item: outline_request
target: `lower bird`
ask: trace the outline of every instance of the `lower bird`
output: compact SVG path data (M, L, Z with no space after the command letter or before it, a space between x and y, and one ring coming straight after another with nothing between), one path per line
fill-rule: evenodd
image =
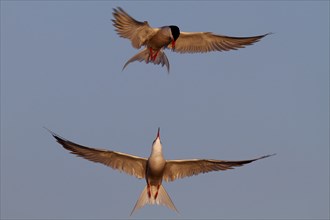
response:
M48 129L47 129L57 141L61 145L72 153L78 156L94 162L101 163L112 168L136 177L139 178L143 178L146 180L146 184L131 213L131 215L137 210L141 208L147 204L152 205L156 204L165 206L177 212L178 211L162 184L163 179L168 182L178 179L212 171L218 171L230 169L250 163L254 161L266 158L276 154L268 155L249 160L231 161L224 160L202 159L174 160L165 160L162 151L162 144L160 138L160 129L158 129L157 135L152 145L151 153L148 159L124 153L107 150L93 148L80 145L61 137Z
M236 37L214 34L210 32L184 32L180 31L179 27L175 25L169 25L156 28L151 27L147 21L142 22L136 20L121 8L119 7L114 9L113 13L114 19L112 20L116 31L120 37L126 38L130 40L134 48L138 49L144 46L145 48L128 60L124 65L123 69L130 63L136 61L145 61L146 63L161 64L163 67L165 64L169 73L170 66L168 59L164 52L164 49L168 48L173 50L174 52L183 53L204 53L212 51L222 51L235 50L253 44L270 33L261 35L246 37Z

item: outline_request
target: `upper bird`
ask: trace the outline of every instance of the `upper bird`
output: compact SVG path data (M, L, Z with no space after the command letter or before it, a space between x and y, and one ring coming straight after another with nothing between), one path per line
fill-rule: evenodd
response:
M93 148L80 145L65 139L47 129L57 141L60 144L66 149L77 155L93 162L101 163L112 168L136 177L139 178L145 178L147 183L132 211L131 214L135 211L147 204L154 205L164 205L173 210L178 212L171 199L162 185L162 180L169 182L178 179L212 171L217 171L230 169L250 163L254 161L272 156L273 155L268 155L253 159L247 160L235 161L200 159L176 160L165 160L162 151L162 145L160 139L160 130L158 129L157 135L152 145L151 153L149 158L145 158L118 152Z
M222 51L235 50L253 44L270 33L262 35L249 37L233 37L221 35L217 35L210 32L181 32L179 27L172 25L155 28L151 27L147 21L141 22L134 19L120 7L113 9L113 24L119 36L131 40L133 47L137 49L141 48L141 46L145 46L145 48L126 62L123 69L130 63L136 61L144 61L147 63L161 64L162 66L166 65L168 72L170 67L169 62L163 50L166 48L172 48L173 52L186 53L203 53L213 51Z

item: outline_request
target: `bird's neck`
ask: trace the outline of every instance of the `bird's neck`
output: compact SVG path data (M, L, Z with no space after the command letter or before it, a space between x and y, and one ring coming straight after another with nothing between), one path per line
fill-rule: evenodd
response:
M162 146L160 144L156 144L152 146L151 156L163 155L162 152Z

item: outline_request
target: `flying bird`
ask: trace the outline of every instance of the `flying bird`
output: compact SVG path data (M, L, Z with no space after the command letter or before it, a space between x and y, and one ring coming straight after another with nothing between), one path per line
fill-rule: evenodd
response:
M141 208L147 204L152 205L163 205L177 212L178 211L162 184L163 180L170 182L182 178L209 172L214 171L220 171L230 169L250 163L254 161L266 158L274 155L268 155L248 160L233 161L206 159L169 160L165 160L162 151L162 144L160 138L160 129L158 129L157 135L152 144L151 155L150 153L149 159L115 151L93 148L77 144L61 137L50 130L46 128L52 135L65 149L78 156L97 163L101 163L112 168L141 179L143 177L146 181L146 185L140 195L131 213L131 215L137 210Z
M112 21L115 28L119 36L131 40L132 46L137 49L140 49L143 45L145 48L128 60L124 65L123 69L130 63L136 61L156 64L157 65L161 64L163 67L165 64L169 73L170 65L168 59L164 52L164 49L168 48L175 52L182 53L204 53L212 51L222 51L235 50L253 44L270 33L257 36L247 37L234 37L214 34L210 32L181 32L178 26L172 25L155 28L151 27L147 21L142 22L136 20L123 10L123 9L119 7L113 9L113 14L114 18Z

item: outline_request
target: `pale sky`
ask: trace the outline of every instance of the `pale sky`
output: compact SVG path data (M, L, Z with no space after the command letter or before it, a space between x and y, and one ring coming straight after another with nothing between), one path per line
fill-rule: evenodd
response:
M181 215L161 206L146 206L130 218L153 218L268 219L329 219L329 1L122 1L1 1L1 219L107 219L128 217L145 184L145 180L140 180L98 164L76 157L61 147L43 127L47 127L62 136L79 144L148 157L158 128L160 126L165 159L180 159L201 158L230 160L244 160L274 153L278 155L231 170L205 174L163 184ZM236 51L201 54L178 54L166 51L171 67L170 74L160 66L136 62L131 64L122 72L123 64L138 51L131 46L129 40L121 38L116 34L112 25L112 8L121 7L137 20L148 21L151 26L176 25L183 31L207 31L230 36L250 36L273 32L258 43Z

